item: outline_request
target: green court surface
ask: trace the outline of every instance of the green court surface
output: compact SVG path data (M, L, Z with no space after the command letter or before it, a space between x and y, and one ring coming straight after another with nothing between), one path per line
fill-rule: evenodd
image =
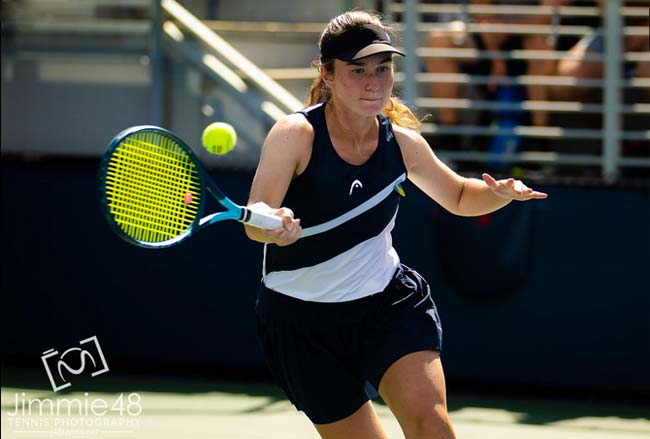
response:
M123 438L132 439L223 438L306 439L318 437L308 420L293 407L273 385L262 382L251 383L213 380L151 378L143 376L121 377L111 373L55 393L42 385L44 380L36 373L7 373L3 369L2 390L2 438ZM650 439L650 406L628 405L610 400L606 402L584 402L459 394L449 394L449 409L459 439ZM390 438L404 438L399 427L386 406L379 402L375 405Z

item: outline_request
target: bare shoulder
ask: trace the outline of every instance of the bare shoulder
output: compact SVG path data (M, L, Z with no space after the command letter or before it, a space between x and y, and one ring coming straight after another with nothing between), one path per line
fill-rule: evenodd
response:
M409 128L403 127L399 125L393 124L392 127L397 139L401 143L418 142L422 142L426 143L426 141L419 132Z
M405 165L408 170L410 170L415 166L424 158L429 157L433 154L428 143L420 133L414 130L396 125L393 125L393 130L401 150Z
M300 143L305 140L313 139L314 131L312 126L302 114L294 113L286 116L277 121L271 129L267 137L267 140L281 140L285 141L290 140L290 143Z
M269 132L263 146L260 164L268 164L272 166L287 165L291 167L293 172L300 174L308 162L311 155L311 151L314 137L314 130L312 126L302 114L296 113L285 116L277 121Z

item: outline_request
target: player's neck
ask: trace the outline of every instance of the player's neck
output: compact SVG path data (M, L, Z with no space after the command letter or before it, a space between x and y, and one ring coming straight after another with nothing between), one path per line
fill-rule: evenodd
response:
M330 101L326 107L329 111L330 119L334 121L335 129L345 135L351 136L360 143L366 140L370 137L374 137L377 126L377 122L376 117L362 117L348 110L343 105L337 105L334 101Z
M343 108L331 102L326 106L326 117L333 145L338 154L346 161L352 164L357 165L365 163L374 152L377 146L377 126L376 117L361 117L349 111L339 111Z

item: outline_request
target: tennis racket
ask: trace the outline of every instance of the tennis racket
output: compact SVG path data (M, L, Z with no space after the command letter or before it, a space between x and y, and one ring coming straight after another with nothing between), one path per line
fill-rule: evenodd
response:
M135 126L122 131L108 145L100 166L100 181L101 205L106 218L116 233L130 243L147 248L162 248L177 244L204 227L225 220L234 220L265 229L273 229L282 226L282 220L277 216L259 213L234 203L221 191L207 174L190 148L178 137L170 131L154 126ZM209 194L226 210L204 215Z

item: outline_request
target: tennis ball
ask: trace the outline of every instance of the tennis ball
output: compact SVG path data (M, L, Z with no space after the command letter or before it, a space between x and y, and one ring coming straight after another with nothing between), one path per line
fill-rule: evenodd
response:
M232 125L224 122L213 122L204 129L202 136L202 143L206 150L213 154L222 155L226 154L233 149L237 141L237 135L235 130Z

